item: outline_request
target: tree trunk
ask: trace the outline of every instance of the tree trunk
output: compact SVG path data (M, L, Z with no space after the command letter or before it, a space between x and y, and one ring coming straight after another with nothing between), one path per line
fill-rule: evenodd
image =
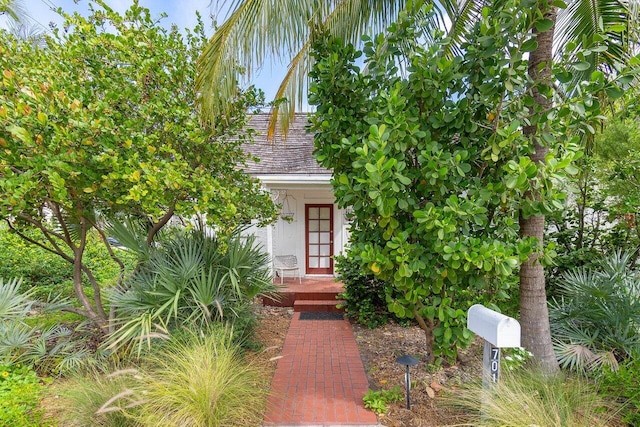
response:
M74 277L74 288L76 295L86 312L87 317L96 323L100 327L106 331L108 324L108 318L102 306L101 299L99 294L100 290L98 286L94 286L94 292L99 293L93 297L97 307L93 307L83 288L83 257L86 243L87 229L85 219L80 219L80 244L74 248L74 261L73 265Z
M545 370L550 373L555 373L560 369L554 353L551 337L546 294L544 270L538 259L540 252L530 255L528 260L520 267L520 320L522 331L522 343L524 347L533 353L535 361ZM531 53L528 72L533 82L532 93L537 106L543 112L552 107L553 100L545 96L539 90L539 84L551 86L551 73L552 49L557 10L548 0L540 0L539 7L545 18L551 20L554 24L548 31L540 32L535 31L538 43L537 49ZM519 220L520 230L520 236L524 238L533 237L539 241L539 251L543 251L544 227L545 218L543 214L526 218L521 215ZM534 152L530 157L535 163L543 163L549 148L540 143L540 139L536 137L539 130L535 125L524 127L524 134L533 140ZM525 196L534 199L540 196L534 192Z
M419 314L418 310L414 310L414 315L420 327L425 334L425 339L427 351L426 360L427 363L430 364L435 360L433 353L433 351L435 340L433 333L435 326L433 320L424 318Z

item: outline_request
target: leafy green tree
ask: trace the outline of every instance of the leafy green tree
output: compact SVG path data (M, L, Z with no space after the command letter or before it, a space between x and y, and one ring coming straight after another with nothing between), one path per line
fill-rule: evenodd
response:
M81 306L73 310L106 327L109 320L100 285L84 258L88 234L95 231L104 239L105 218L123 214L145 219L148 223L147 244L151 244L158 231L174 216L191 217L199 214L223 234L255 218L267 220L275 213L273 206L256 181L246 176L237 166L245 157L239 145L251 135L244 132L246 108L259 100L254 92L237 92L229 112L212 127L203 127L199 121L194 90L195 61L205 41L201 25L184 36L174 27L169 30L159 27L148 11L135 3L122 17L100 1L89 17L65 15L65 30L56 29L47 39L44 49L0 31L0 68L2 75L0 91L0 217L21 237L63 258L73 265L75 292ZM40 238L31 238L26 229L40 231ZM83 288L83 275L91 285L92 293ZM105 240L105 244L117 263L119 258Z
M520 263L539 250L539 241L526 236L518 238L518 218L560 209L565 195L553 185L565 175L577 172L570 162L580 156L578 135L564 140L578 129L585 130L590 118L599 115L598 108L584 109L606 85L603 73L584 83L582 96L575 99L556 99L549 110L530 111L536 100L528 79L529 62L525 55L536 42L530 31L543 20L531 11L532 1L501 1L482 11L482 18L462 45L463 55L451 60L443 51L450 39L444 38L430 50L422 46L425 10L403 15L382 35L364 44L366 75L355 64L360 52L320 33L317 38L310 101L318 107L310 129L315 132L316 158L325 166L333 168L333 190L339 207L354 206L350 252L360 257L363 267L393 286L386 289L388 307L397 316L414 318L426 332L427 342L435 355L455 357L457 345L468 343L472 335L465 329L466 311L472 303L493 303L506 296L510 278ZM545 124L549 153L538 163L528 157L535 147L523 128L530 122ZM567 72L565 67L555 67L555 75ZM404 64L406 76L399 72L397 64ZM537 198L524 197L535 191Z
M283 56L291 65L277 96L286 95L291 99L300 96L311 61L309 57L310 24L322 23L329 33L349 42L356 40L365 32L374 32L395 20L398 12L405 7L406 1L384 2L356 0L347 0L323 3L301 0L287 3L285 8L281 2L258 2L254 0L237 0L232 3L233 12L212 38L200 60L197 87L203 94L203 111L211 118L213 112L225 110L225 96L234 92L230 79L234 70L248 70L261 65L265 51ZM556 55L571 58L574 68L557 78L564 82L573 82L590 77L590 70L600 74L603 64L611 69L619 61L625 63L629 51L628 34L636 34L627 4L618 0L603 0L596 4L585 0L573 0L566 4L561 1L540 0L531 5L540 18L538 26L532 29L533 40L527 45L531 58L528 74L535 94L532 109L538 111L548 109L552 100L548 92L553 86L550 70L553 62L552 47L559 7L560 13L557 48ZM538 212L520 216L518 220L522 237L534 237L539 243L538 249L520 268L521 312L524 345L532 351L538 360L552 371L557 369L550 336L546 303L544 269L539 259L542 255L545 214ZM484 3L471 0L458 2L434 2L452 23L450 32L453 41L465 40L465 32L480 15ZM534 163L540 163L545 157L548 148L543 136L546 129L537 123L532 123L526 127L526 133L534 143L534 149L529 153ZM284 104L282 128L287 129L287 108L291 118L294 109ZM275 129L275 115L280 109L274 108L271 123L271 135ZM525 195L534 203L538 195L533 191ZM429 29L437 26L438 21L431 19L428 24ZM427 31L423 43L432 42ZM447 45L444 49L453 53L457 50Z

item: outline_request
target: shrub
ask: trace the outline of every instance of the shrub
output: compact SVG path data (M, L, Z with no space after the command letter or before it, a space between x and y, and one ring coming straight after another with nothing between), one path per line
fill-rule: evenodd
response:
M0 425L17 427L28 426L38 426L42 425L42 412L39 408L40 398L43 389L43 385L32 369L25 365L19 364L12 365L0 364Z
M36 297L45 298L49 294L71 296L73 273L72 265L65 261L60 257L28 243L15 234L9 231L5 226L0 226L0 246L2 250L0 254L0 277L11 277L22 278L22 290L33 289ZM30 237L36 238L35 233Z
M597 378L599 382L601 394L616 400L622 404L621 409L621 416L622 420L632 426L640 426L640 385L638 381L640 377L640 359L635 358L620 365L618 370L614 370L606 367Z
M338 297L345 301L344 306L347 316L364 325L371 329L386 324L392 316L388 310L385 297L386 293L386 287L384 282L372 275L368 275L363 273L358 262L349 257L341 256L336 256L336 265L337 277L344 285L345 290Z
M465 387L446 398L445 402L468 414L470 425L527 427L532 426L559 427L605 426L613 420L616 411L609 411L611 404L598 395L594 386L582 378L561 375L549 376L540 371L529 369L522 369L512 372L504 372L499 382L490 389L485 389L478 383Z
M268 255L255 245L255 236L244 237L238 230L225 240L210 236L199 230L192 230L163 243L151 251L147 262L141 263L126 283L126 289L118 289L111 295L111 302L118 309L119 329L109 339L108 344L114 348L137 340L139 352L145 342L149 346L159 324L163 333L185 326L207 327L213 323L223 321L231 323L242 323L242 339L251 328L253 313L248 306L256 296L265 295L275 291L269 265Z
M549 308L552 334L557 341L556 348L559 359L562 365L569 368L581 370L607 365L616 367L618 362L640 354L640 276L637 271L628 267L631 256L627 253L617 252L599 261L597 269L577 269L566 272L558 286L562 298L550 300Z
M3 249L0 253L0 277L13 277L22 278L21 291L31 290L33 297L45 301L51 297L73 297L73 266L59 256L44 250L37 246L30 244L5 228L0 226L0 245ZM90 233L86 249L86 263L99 282L103 284L114 284L119 276L119 266L112 261L104 245L98 236ZM131 266L132 256L124 252L118 254L124 260L127 265ZM28 236L37 240L38 236L33 232Z

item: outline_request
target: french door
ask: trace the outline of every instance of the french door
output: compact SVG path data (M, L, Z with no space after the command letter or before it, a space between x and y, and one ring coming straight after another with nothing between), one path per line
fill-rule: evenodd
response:
M329 204L306 204L305 209L306 263L306 274L333 274L333 205Z

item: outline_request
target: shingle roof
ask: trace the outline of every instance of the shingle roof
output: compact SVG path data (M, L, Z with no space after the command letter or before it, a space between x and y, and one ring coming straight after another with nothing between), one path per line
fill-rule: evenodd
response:
M281 174L326 174L331 172L318 164L313 157L313 135L306 131L307 113L299 113L291 124L286 140L277 132L273 141L267 141L266 137L269 118L269 114L256 114L250 118L248 126L257 131L253 144L243 144L243 150L260 159L260 162L249 161L245 169L247 173L254 175Z

